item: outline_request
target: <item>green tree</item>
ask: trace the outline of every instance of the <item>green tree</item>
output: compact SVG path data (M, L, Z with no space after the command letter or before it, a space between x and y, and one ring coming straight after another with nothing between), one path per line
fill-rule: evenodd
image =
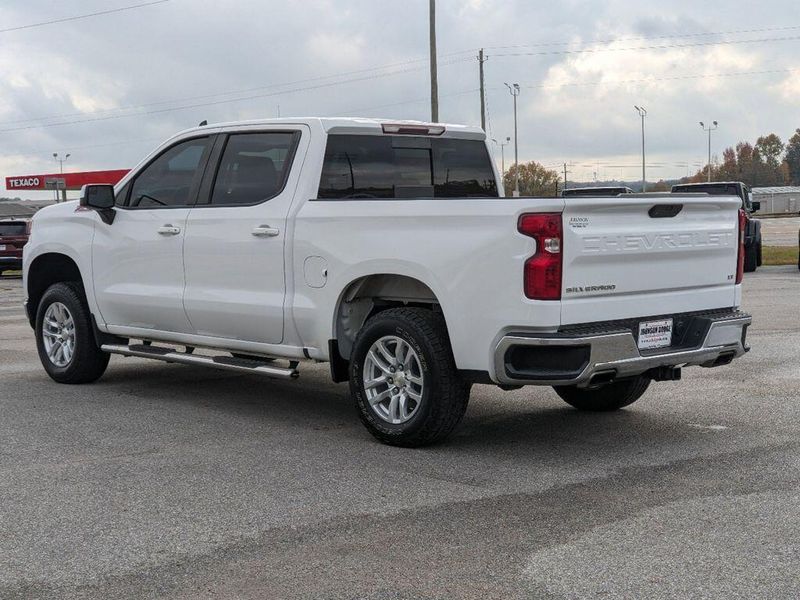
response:
M800 128L798 128L788 142L786 146L785 163L789 177L789 182L793 185L800 185Z
M520 194L524 196L557 196L557 187L560 180L557 171L548 169L535 161L519 164L519 184ZM504 179L504 185L506 194L510 196L515 188L516 167L513 164L506 172Z
M785 146L780 138L776 134L772 133L766 136L759 137L755 145L755 151L757 151L759 160L755 166L757 170L755 174L758 181L758 185L780 185L785 183L783 175L781 171L781 165Z
M760 155L768 167L775 169L779 167L784 150L784 145L780 137L773 133L766 136L759 137L754 148L758 149Z

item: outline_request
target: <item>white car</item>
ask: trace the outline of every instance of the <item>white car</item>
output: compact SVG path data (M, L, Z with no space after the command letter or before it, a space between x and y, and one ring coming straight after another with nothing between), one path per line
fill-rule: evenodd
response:
M527 385L553 386L562 399L581 410L615 410L636 401L652 381L679 379L682 366L718 367L745 353L749 316L739 311L743 261L739 197L632 193L616 197L506 198L481 129L454 125L350 119L303 118L241 122L193 128L170 138L137 166L116 186L86 185L80 201L48 207L37 213L23 259L26 306L45 371L59 383L86 383L101 377L111 353L200 365L276 377L296 377L303 361L329 361L334 382L348 380L360 417L372 434L385 443L417 447L443 438L455 428L465 412L472 383L495 384L507 389Z

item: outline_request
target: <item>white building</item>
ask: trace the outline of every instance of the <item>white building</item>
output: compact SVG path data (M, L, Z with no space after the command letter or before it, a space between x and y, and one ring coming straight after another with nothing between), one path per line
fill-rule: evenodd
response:
M756 187L752 188L753 200L761 203L761 209L758 214L796 214L800 213L800 186L774 186L770 187Z

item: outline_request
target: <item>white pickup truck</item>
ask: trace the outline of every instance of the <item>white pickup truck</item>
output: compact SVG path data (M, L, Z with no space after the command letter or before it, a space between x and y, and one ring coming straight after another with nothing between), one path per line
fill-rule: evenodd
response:
M486 383L510 389L525 385L553 386L560 397L578 409L603 411L621 408L641 397L651 381L679 380L682 366L716 367L744 354L749 316L739 311L743 263L741 199L733 196L630 194L615 197L505 198L481 129L453 125L349 119L306 118L232 123L194 128L172 137L133 169L117 186L86 185L80 201L45 208L36 215L24 256L26 307L44 369L58 383L87 383L103 375L111 353L219 368L272 377L296 377L303 361L329 361L334 382L349 381L358 414L373 436L391 445L418 446L442 439L457 426L467 407L471 384Z

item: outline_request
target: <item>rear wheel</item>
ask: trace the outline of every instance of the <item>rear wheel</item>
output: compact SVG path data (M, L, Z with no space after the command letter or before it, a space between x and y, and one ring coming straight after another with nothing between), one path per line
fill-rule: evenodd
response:
M50 286L45 292L38 306L36 321L36 338L38 354L45 370L51 378L60 383L77 384L95 381L105 372L109 359L109 354L101 351L97 346L91 324L91 318L80 284L72 282L61 282Z
M759 241L757 247L757 265L758 267L762 266L763 262L762 243L759 239Z
M650 379L640 376L633 378L616 381L594 389L582 389L575 386L555 386L554 390L562 399L572 406L582 411L604 412L617 410L631 404L640 398L646 391L650 383Z
M467 408L470 386L462 379L457 371L444 321L441 315L426 309L412 308L399 308L386 310L369 319L359 333L354 346L350 363L350 388L361 420L373 436L385 443L398 446L416 447L430 444L443 439L453 431L461 420Z
M744 269L745 272L753 272L757 270L758 264L758 247L755 243L745 248Z

